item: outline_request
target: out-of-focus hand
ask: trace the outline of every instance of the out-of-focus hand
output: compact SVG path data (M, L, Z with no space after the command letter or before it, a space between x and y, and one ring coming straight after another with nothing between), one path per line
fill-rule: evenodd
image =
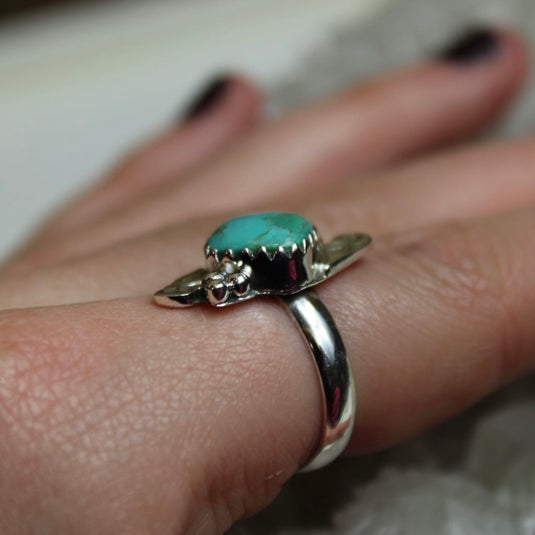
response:
M100 184L59 213L28 246L7 263L0 275L0 533L6 535L221 533L238 519L264 508L310 455L320 433L321 401L314 365L298 331L275 300L260 299L219 311L204 306L174 312L153 305L150 295L165 284L200 265L204 240L220 222L232 215L270 209L296 211L312 220L325 238L342 232L363 231L375 236L375 249L361 262L317 289L339 325L350 357L358 395L357 422L348 453L367 452L397 443L460 411L513 378L531 370L535 363L535 287L532 276L535 263L535 144L528 139L459 148L452 145L479 132L500 113L520 84L526 68L526 51L518 38L507 31L477 34L443 58L380 79L272 122L259 118L260 95L251 83L237 75L215 85L182 124L132 155Z

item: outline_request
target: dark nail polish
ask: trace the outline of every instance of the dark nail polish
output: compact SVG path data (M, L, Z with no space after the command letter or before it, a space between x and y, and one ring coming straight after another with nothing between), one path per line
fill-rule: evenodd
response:
M206 87L199 95L186 109L182 118L184 120L191 120L205 113L217 105L223 95L226 91L229 85L229 79L225 77L220 77L209 83Z
M494 31L486 29L477 29L466 33L438 55L438 58L444 61L469 64L478 62L486 59L492 56L499 49L499 38Z

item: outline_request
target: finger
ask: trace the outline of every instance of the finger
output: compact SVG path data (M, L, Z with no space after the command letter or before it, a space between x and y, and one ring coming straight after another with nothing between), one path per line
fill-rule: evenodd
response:
M296 112L280 121L264 126L203 172L178 190L167 190L164 195L155 197L142 206L132 207L132 211L141 209L148 223L142 228L174 221L171 205L187 199L190 206L182 216L196 215L201 205L203 212L239 209L261 199L290 192L302 193L303 188L324 187L362 171L474 133L485 126L501 112L524 79L527 62L526 46L513 34L504 32L479 36L489 43L482 54L468 62L454 61L451 56L380 79L365 86L358 86L342 95ZM206 195L207 191L231 191L232 195ZM120 214L116 220L130 221L133 214Z
M48 235L56 237L58 233L90 223L146 195L166 183L180 181L187 172L217 153L253 126L258 121L261 98L259 90L250 80L238 75L231 75L214 80L189 107L174 127L136 151L119 164L106 179L67 207L52 220L44 232Z
M520 140L503 143L492 143L475 148L466 148L435 156L353 182L342 184L318 195L313 192L300 198L252 206L249 211L280 210L296 211L308 217L326 237L354 230L363 230L375 236L454 219L472 218L509 210L535 202L535 153L533 140ZM197 268L203 241L221 222L224 216L182 223L80 259L54 266L54 261L80 255L93 237L86 235L82 244L77 240L66 240L33 251L32 255L21 258L18 269L0 283L0 307L40 305L139 295L154 290L161 281L174 279L180 273ZM51 267L33 274L26 273L34 265ZM145 269L150 261L151 269Z
M142 299L2 313L1 338L4 342L3 381L0 396L4 443L3 470L18 464L45 466L48 479L31 471L28 489L52 493L56 505L77 496L98 496L109 522L138 521L155 514L187 531L183 523L203 519L221 532L233 521L266 505L286 480L309 457L319 437L321 399L312 361L292 322L272 300L258 300L220 311L203 306L185 311L161 310ZM535 227L535 212L531 209L498 218L402 234L381 242L364 261L320 286L318 291L336 319L347 347L357 387L359 406L351 452L371 451L398 442L465 408L493 390L535 366L535 334L532 328L535 312L535 290L531 282L535 246L527 229ZM63 508L84 524L91 512L85 500ZM35 514L51 514L44 504ZM10 485L9 472L0 479Z
M316 219L318 227L327 227L332 234L347 232L347 222L351 221L355 228L367 228L379 235L441 222L453 219L469 219L512 210L535 203L535 161L534 154L535 144L533 139L522 139L500 143L489 143L475 147L467 147L401 165L394 170L371 175L356 183L348 183L324 193L321 197L313 194L306 196L288 207L298 209Z
M449 61L440 61L393 76L329 101L298 112L283 120L258 130L215 161L192 174L187 181L167 186L160 191L66 238L76 241L78 250L83 254L188 218L234 210L250 210L253 203L282 195L299 194L303 191L332 185L357 169L364 169L472 133L486 124L504 107L522 79L526 63L524 46L517 38L502 32L485 56L468 64Z
M336 286L325 286L319 290L325 299L339 310L338 322L343 325L349 345L361 350L359 362L365 361L360 380L361 419L350 450L362 452L383 448L420 432L477 401L490 392L534 368L534 337L531 327L535 314L535 294L528 286L535 250L526 231L535 224L535 213L532 207L509 214L470 222L457 222L423 230L409 231L379 242L374 258L361 266L363 273L346 273ZM367 351L373 336L380 338L371 353ZM378 314L374 320L365 319L368 310ZM375 405L376 397L383 397L384 402ZM381 337L379 332L396 334ZM416 415L414 422L410 416L413 410ZM363 320L363 324L355 329L357 322Z

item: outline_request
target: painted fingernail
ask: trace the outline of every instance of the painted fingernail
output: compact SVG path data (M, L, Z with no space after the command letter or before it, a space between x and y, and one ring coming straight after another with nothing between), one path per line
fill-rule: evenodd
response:
M438 58L444 61L467 64L476 63L488 59L494 55L499 48L500 39L494 31L487 29L477 29L468 32L454 42L454 43L438 54Z
M216 107L227 90L230 84L229 78L225 77L218 77L206 86L204 90L193 101L186 109L181 119L188 121L196 118L204 114L215 107Z

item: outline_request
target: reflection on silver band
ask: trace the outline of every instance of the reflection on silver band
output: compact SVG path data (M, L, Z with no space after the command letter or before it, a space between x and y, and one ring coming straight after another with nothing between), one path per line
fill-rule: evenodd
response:
M324 399L324 413L323 436L319 449L301 472L306 472L320 468L330 463L342 453L348 442L353 428L355 409L355 388L343 341L333 318L314 290L309 289L299 293L282 297L283 301L298 324L314 357Z

